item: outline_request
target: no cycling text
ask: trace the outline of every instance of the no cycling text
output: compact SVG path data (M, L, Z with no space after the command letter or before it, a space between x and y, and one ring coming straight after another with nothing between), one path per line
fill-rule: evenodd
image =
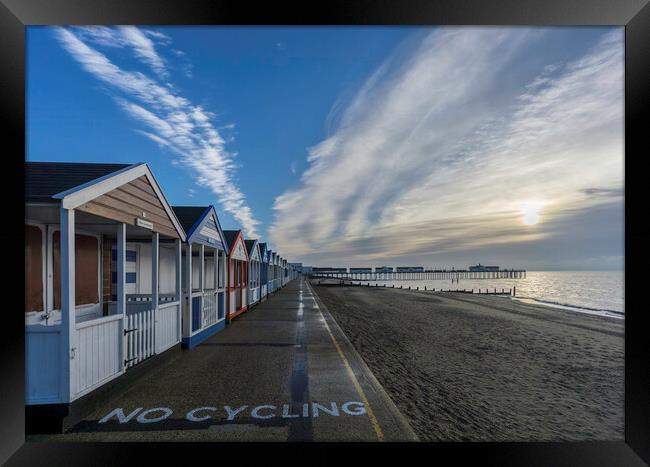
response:
M366 414L366 408L363 402L349 401L339 405L335 402L325 403L305 403L300 406L285 404L278 406L271 404L264 404L251 407L245 405L234 407L227 405L219 408L210 406L200 407L189 410L183 415L188 422L203 422L213 419L236 422L238 418L243 418L249 416L254 419L265 420L276 418L292 419L297 418L315 418L323 414L331 416L358 416ZM121 424L132 422L143 424L148 424L161 422L167 419L174 413L170 407L157 407L146 409L139 407L127 413L123 408L116 408L100 419L98 423L102 424L112 421Z

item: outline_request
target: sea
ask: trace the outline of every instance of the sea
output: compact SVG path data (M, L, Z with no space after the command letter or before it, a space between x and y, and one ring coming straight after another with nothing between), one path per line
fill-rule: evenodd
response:
M415 287L441 290L472 289L476 292L487 289L491 291L516 288L516 293L513 299L525 302L542 304L572 311L624 319L624 271L527 271L525 279L461 279L457 281L445 280L419 280L377 281L377 285ZM369 281L359 281L365 284Z

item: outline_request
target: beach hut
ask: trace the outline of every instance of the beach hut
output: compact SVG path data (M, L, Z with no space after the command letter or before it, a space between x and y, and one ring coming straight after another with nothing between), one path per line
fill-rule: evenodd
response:
M245 244L249 258L248 267L248 277L249 299L248 303L250 307L259 302L260 298L260 288L261 264L262 264L258 240L245 240Z
M268 275L268 294L274 293L275 288L275 283L274 279L275 269L274 261L275 263L276 252L269 250L268 256L269 260Z
M266 243L259 243L259 247L261 260L260 271L260 300L263 300L267 296L268 292L268 285L269 251Z
M227 312L226 317L229 322L234 318L248 309L248 263L249 259L242 232L241 230L223 230L228 246L228 269L226 293L227 303Z
M185 233L147 164L110 164L27 162L25 166L25 353L27 418L44 416L62 422L73 406L93 396L93 391L124 374L133 366L177 346L181 340L180 270L181 242L185 240Z
M275 259L274 262L274 291L279 289L281 288L281 284L280 267L281 259L280 255L276 253Z
M286 259L283 257L281 257L280 266L280 283L283 288L286 284Z
M292 262L287 264L289 267L290 281L295 279L299 277L299 276L303 274L303 264L300 262Z
M182 255L182 278L183 307L182 320L182 342L184 347L192 348L225 326L226 304L226 272L227 260L226 241L215 208L211 206L173 206L174 211L186 233L186 241Z

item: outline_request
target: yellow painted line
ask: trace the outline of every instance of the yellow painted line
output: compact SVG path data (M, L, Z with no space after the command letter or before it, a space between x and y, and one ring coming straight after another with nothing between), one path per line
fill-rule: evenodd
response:
M348 373L357 392L367 408L367 412L379 441L384 441L384 436L379 423L362 388L355 375L346 357L332 332L315 299L314 299L319 312L323 318L325 325L334 345L347 369Z

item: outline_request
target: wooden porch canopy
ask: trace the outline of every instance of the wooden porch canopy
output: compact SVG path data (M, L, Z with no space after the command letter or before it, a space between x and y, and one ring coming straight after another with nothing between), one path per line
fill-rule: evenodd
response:
M69 210L76 210L92 214L121 223L144 228L171 238L185 241L185 233L147 164L142 163L132 165L56 194L51 198L61 200L61 208Z

